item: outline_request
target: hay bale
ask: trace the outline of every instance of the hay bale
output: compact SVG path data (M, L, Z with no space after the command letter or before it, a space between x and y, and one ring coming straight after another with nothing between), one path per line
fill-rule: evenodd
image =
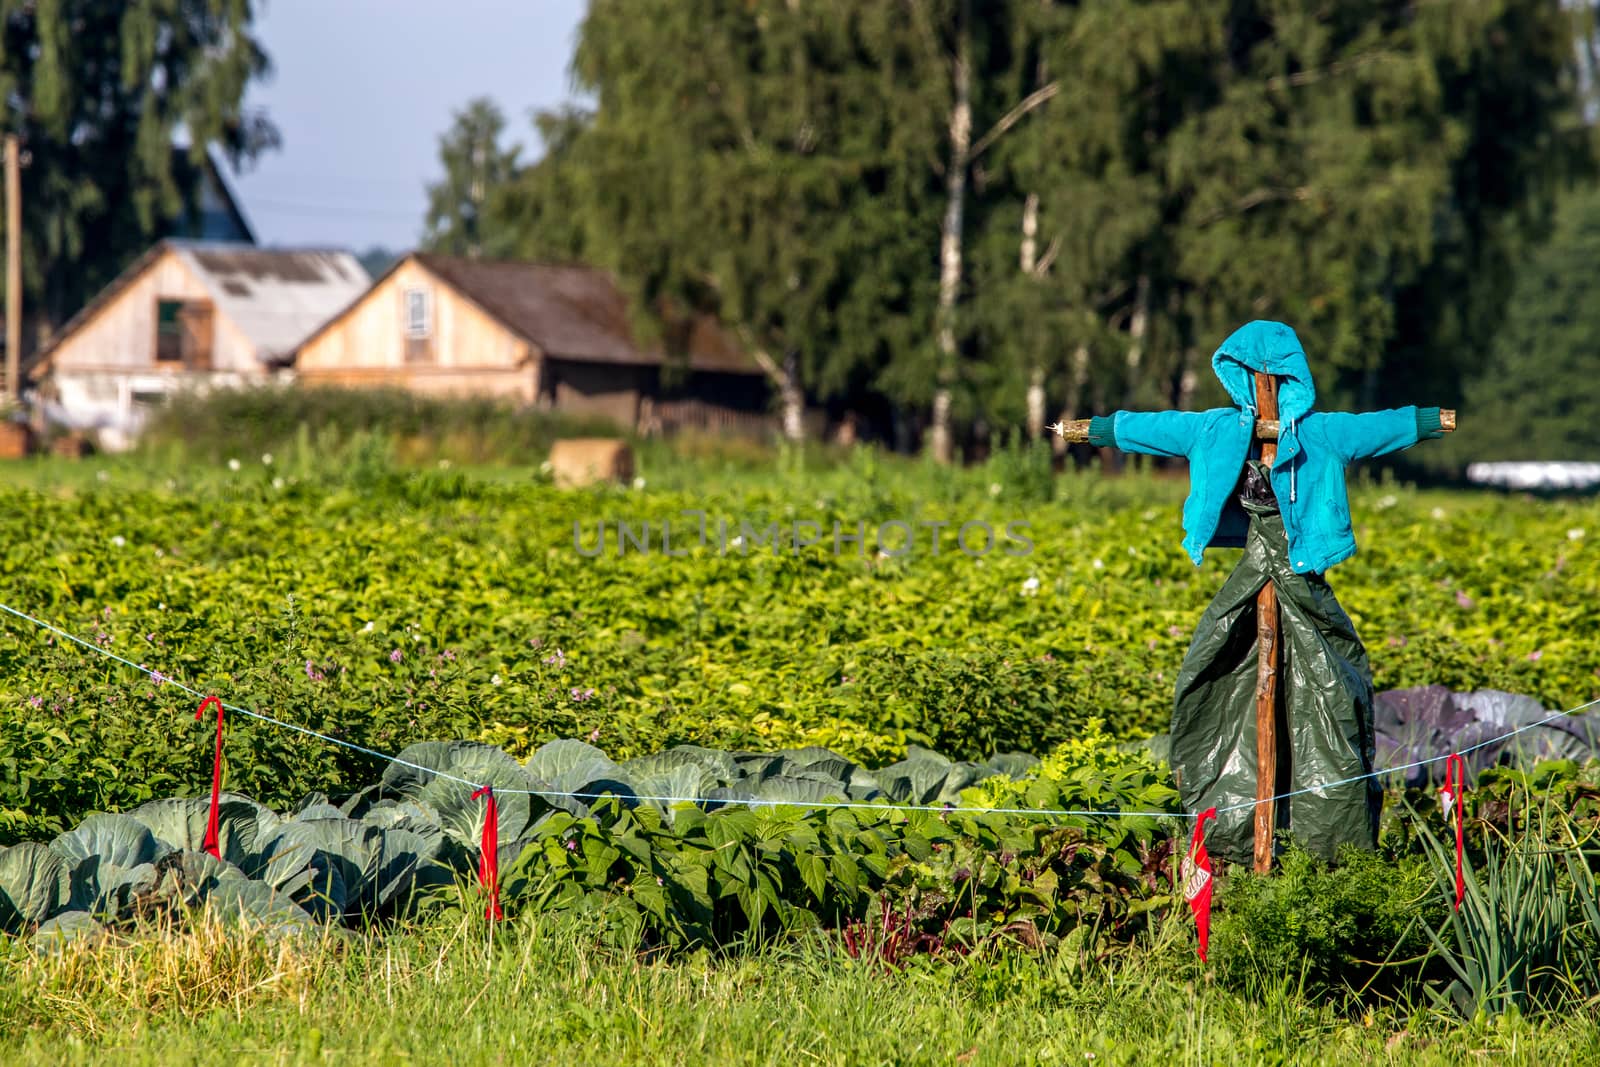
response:
M630 446L624 440L607 438L576 438L559 440L552 447L549 459L552 476L556 485L565 488L580 487L604 481L627 483L633 479L633 457Z
M50 451L56 456L72 459L80 459L90 454L92 449L89 441L85 435L79 432L74 431L62 434L54 439L50 446Z
M32 443L32 435L30 429L26 424L0 419L0 459L20 459L30 454Z

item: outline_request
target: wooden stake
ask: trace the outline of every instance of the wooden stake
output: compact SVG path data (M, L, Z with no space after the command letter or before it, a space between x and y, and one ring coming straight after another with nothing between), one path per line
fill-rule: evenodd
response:
M19 139L14 133L4 137L6 217L5 382L6 395L13 403L20 398L21 313L22 309L21 278L21 208Z
M1270 577L1257 596L1258 644L1258 663L1256 701L1257 761L1257 804L1254 810L1254 868L1259 873L1267 873L1272 866L1277 774L1277 669L1280 639L1278 605L1275 587ZM1275 422L1277 418L1277 385L1271 375L1254 372L1258 416L1262 419ZM1261 461L1270 470L1275 461L1277 446L1275 438L1261 444Z

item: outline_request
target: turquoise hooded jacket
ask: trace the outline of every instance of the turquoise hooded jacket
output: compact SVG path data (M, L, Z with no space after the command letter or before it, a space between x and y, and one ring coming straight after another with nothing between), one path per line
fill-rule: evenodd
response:
M1315 412L1313 382L1303 349L1292 327L1276 322L1255 320L1229 335L1213 356L1212 368L1237 407L1195 412L1119 412L1090 420L1089 443L1154 455L1186 458L1190 465L1191 489L1183 509L1184 549L1198 566L1207 547L1242 547L1248 521L1234 494L1243 467L1252 452L1255 411L1254 370L1278 376L1280 435L1270 480L1284 520L1292 569L1297 573L1320 573L1356 552L1344 474L1351 461L1406 449L1421 439L1442 437L1439 408L1408 407L1361 414Z

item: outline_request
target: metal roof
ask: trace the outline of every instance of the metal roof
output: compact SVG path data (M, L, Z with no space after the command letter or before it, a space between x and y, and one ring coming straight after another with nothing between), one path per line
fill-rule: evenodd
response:
M194 271L211 294L217 312L231 321L256 346L258 358L273 361L286 360L310 334L368 289L371 279L357 259L349 252L326 250L279 250L224 244L169 241L177 255Z
M166 239L151 247L64 325L41 351L29 374L36 379L46 371L53 351L85 325L166 252L173 252L194 274L211 296L216 313L228 320L255 345L257 358L270 362L286 361L306 338L366 291L372 279L352 254L337 250L261 248L233 243Z

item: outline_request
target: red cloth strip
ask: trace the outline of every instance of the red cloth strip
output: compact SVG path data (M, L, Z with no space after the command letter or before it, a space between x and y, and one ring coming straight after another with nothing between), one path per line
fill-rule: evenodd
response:
M1465 894L1464 873L1464 815L1465 763L1463 757L1458 754L1452 754L1446 759L1445 782L1439 790L1447 823L1454 814L1456 847L1455 868L1455 892L1454 909L1459 910Z
M219 815L222 774L223 733L224 725L224 706L218 697L212 695L205 698L197 710L194 720L201 721L208 706L216 705L216 731L213 778L207 826L202 846L202 850L221 860L219 843L220 829Z
M493 922L504 918L499 899L498 870L498 818L496 801L491 786L485 786L472 793L472 799L486 798L486 809L480 844L479 871L480 881L488 891L490 899L486 911L486 918Z
M1183 893L1195 916L1198 936L1198 954L1202 962L1207 961L1210 915L1214 883L1212 862L1204 843L1204 829L1206 821L1217 817L1216 807L1211 807L1198 816L1192 838L1190 850L1179 866Z

